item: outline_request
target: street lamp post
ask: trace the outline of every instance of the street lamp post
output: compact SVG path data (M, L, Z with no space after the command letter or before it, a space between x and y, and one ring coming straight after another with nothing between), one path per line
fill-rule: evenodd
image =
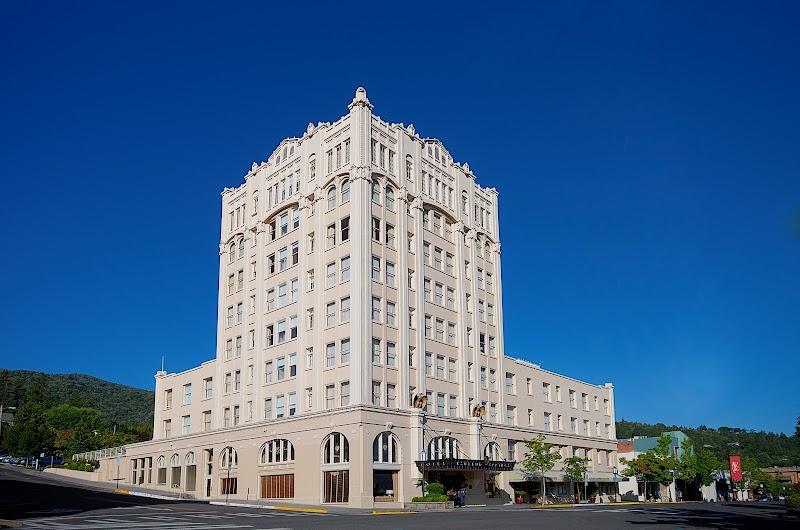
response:
M230 481L230 475L232 464L232 458L229 457L227 465L227 478L225 491L226 495L226 505L228 505L229 494L231 486Z

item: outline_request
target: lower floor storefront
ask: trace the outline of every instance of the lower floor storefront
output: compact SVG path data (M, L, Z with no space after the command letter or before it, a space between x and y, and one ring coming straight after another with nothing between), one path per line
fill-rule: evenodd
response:
M344 505L354 507L400 507L423 494L425 484L438 481L452 497L460 489L466 489L466 504L501 504L513 502L517 486L511 481L521 473L512 449L518 444L522 455L523 440L536 434L478 423L477 419L429 419L425 422L417 411L394 411L390 413L375 407L357 406L342 411L260 423L243 427L130 445L117 452L118 457L100 457L101 480L121 479L120 484L176 492L193 498L240 500L266 499L288 503ZM500 443L509 450L500 452Z

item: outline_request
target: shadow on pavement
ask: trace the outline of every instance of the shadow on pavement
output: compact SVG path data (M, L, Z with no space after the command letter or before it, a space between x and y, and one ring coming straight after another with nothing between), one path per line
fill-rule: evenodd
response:
M91 491L67 485L58 485L22 480L8 480L4 478L0 480L0 519L20 519L64 515L94 510L121 507L173 504L169 501L117 494L101 491Z
M765 509L758 513L738 509L742 508L756 508L756 506L737 505L725 505L729 510L722 511L697 508L678 512L670 510L663 513L658 510L650 511L648 520L644 521L629 520L625 522L632 526L643 525L648 526L663 525L669 528L719 528L739 530L764 529L800 528L800 522L796 519L786 519L784 510L778 506L757 506Z

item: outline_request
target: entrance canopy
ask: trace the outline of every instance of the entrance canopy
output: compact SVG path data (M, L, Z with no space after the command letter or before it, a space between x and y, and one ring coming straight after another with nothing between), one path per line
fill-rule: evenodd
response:
M485 459L481 460L447 458L445 459L424 460L415 462L420 471L454 471L477 470L495 472L512 471L516 463L515 461L502 461Z

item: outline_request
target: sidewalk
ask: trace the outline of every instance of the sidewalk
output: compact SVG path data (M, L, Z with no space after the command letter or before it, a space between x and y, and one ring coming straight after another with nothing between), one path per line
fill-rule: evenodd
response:
M90 490L164 500L170 502L198 503L222 506L263 509L292 512L345 514L349 515L370 514L374 510L333 506L306 505L302 504L282 503L277 504L267 499L247 499L231 498L227 504L224 496L218 498L204 499L189 498L185 492L154 489L120 484L118 489L114 482L85 480L13 466L15 471L28 476L53 483L61 483L67 485L71 485Z

